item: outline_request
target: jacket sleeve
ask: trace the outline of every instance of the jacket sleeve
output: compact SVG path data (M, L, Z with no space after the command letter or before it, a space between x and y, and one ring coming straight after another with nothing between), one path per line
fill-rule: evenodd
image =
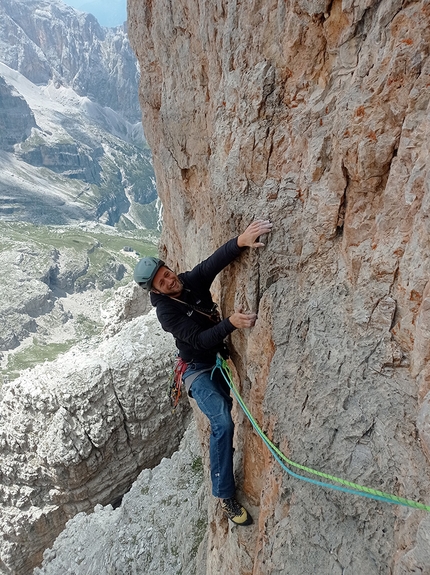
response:
M230 240L220 247L214 253L191 270L182 274L186 280L187 283L200 289L209 288L216 276L220 272L240 255L244 249L237 246L237 237Z
M163 310L157 306L157 316L163 329L172 334L175 338L188 344L196 350L207 350L212 348L223 342L226 337L236 329L228 318L225 319L212 327L205 329L197 323L192 318L173 309Z

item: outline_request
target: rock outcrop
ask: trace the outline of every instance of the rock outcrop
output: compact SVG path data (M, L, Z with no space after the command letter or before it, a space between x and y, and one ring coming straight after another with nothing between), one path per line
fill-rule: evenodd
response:
M129 33L143 74L140 91L145 133L153 152L158 192L164 207L163 257L173 266L190 267L258 216L268 217L275 223L265 250L245 254L214 286L226 316L240 303L260 316L255 329L234 333L232 339L238 382L248 405L262 426L291 459L327 473L429 503L430 335L428 327L430 303L429 188L429 134L430 8L428 2L296 0L209 3L192 0L181 2L129 0ZM240 484L245 498L259 509L253 529L234 535L225 529L211 512L206 573L271 574L383 574L429 573L430 522L426 513L325 490L288 477L269 456L242 416L237 414L237 444L243 456Z
M178 451L174 453L171 459L163 459L159 465L152 470L146 469L140 475L129 492L125 494L120 508L114 509L110 506L96 506L94 513L88 515L81 513L68 522L66 529L57 539L53 548L45 551L43 566L34 570L34 575L55 575L71 571L75 575L88 575L92 573L117 573L123 575L135 573L155 574L166 573L173 575L203 575L205 571L205 558L199 555L200 545L206 534L207 522L206 499L207 491L203 481L203 469L200 449L194 422L187 431Z
M2 503L0 553L0 572L27 575L41 562L43 551L50 546L67 521L78 513L93 510L94 506L115 503L130 487L143 468L151 468L176 450L189 421L186 401L172 415L167 390L174 352L173 339L162 331L153 311L148 315L129 320L116 335L97 344L91 341L74 348L56 360L26 371L12 383L3 385L0 406L0 495Z
M36 126L34 115L23 97L0 76L0 149L11 151L14 145L25 140L31 133L31 129Z

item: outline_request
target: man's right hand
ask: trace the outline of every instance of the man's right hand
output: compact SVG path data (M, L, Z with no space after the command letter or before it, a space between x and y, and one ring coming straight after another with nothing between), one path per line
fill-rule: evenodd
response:
M253 313L242 313L241 311L237 311L230 316L229 319L233 326L238 329L243 328L249 328L254 326L257 318L257 314Z

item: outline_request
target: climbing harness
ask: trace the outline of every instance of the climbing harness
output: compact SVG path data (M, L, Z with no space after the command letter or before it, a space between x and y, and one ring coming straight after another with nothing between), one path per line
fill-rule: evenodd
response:
M169 378L168 394L172 408L172 412L174 412L178 404L182 394L181 388L183 375L188 366L187 362L185 362L181 357L177 357L173 368Z
M169 379L168 393L172 409L172 413L174 412L180 400L182 393L182 384L184 384L191 397L190 389L195 379L203 373L208 372L212 372L213 367L204 368L194 372L184 378L184 374L191 362L185 362L181 357L177 357Z
M231 370L226 361L218 354L216 364L213 369L212 374L218 367L236 399L255 430L268 448L276 460L289 475L293 477L313 484L319 486L388 503L401 505L426 511L430 511L430 507L421 503L357 484L313 469L294 462L287 458L270 440L261 429L244 402L237 388L234 383ZM316 476L332 481L335 485L300 475L291 470L287 465Z

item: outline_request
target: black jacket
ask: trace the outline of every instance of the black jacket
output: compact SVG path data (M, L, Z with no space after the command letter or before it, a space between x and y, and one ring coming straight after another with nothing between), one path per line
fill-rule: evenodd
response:
M243 249L237 246L237 238L234 238L219 248L208 258L191 270L178 275L184 287L180 299L184 304L168 296L151 292L150 296L151 302L156 308L157 316L164 330L172 334L175 338L180 357L187 362L199 362L215 364L217 351L222 353L225 348L223 341L235 328L228 318L216 323L196 309L198 309L209 315L214 305L210 291L210 287L217 274L242 253Z

